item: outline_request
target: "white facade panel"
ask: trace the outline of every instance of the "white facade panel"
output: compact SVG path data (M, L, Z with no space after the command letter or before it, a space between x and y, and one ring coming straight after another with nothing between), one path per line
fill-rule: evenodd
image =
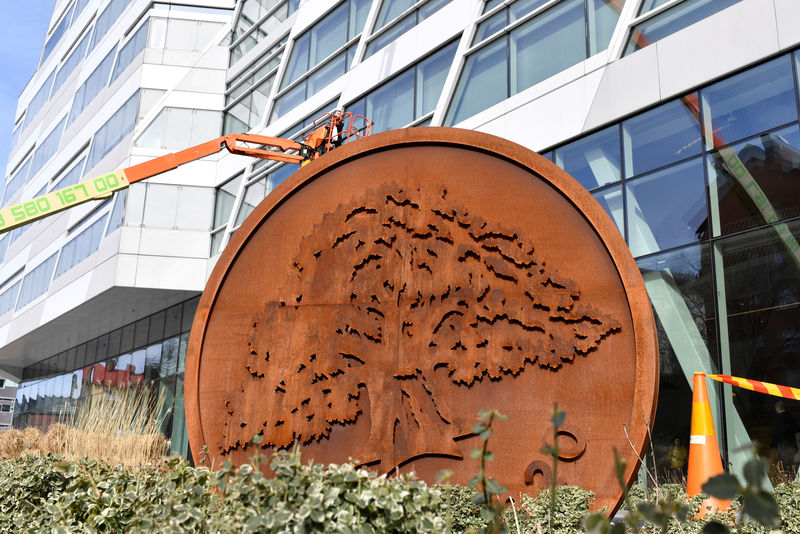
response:
M741 68L779 51L778 33L773 0L745 0L718 13L713 17L698 22L680 32L666 37L653 45L658 51L659 79L662 99L676 96L711 80Z

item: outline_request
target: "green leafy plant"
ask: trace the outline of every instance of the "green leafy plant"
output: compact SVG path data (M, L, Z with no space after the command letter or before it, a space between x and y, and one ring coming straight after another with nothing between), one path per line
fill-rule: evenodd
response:
M486 525L480 531L487 534L507 533L507 526L503 520L505 508L495 497L509 490L506 486L502 486L494 479L487 476L487 463L494 459L494 453L488 450L488 440L494 431L492 426L496 420L504 420L508 418L495 410L486 411L482 410L479 413L479 421L471 429L483 442L482 448L474 449L471 454L472 458L481 458L481 469L469 482L469 487L481 489L474 498L474 503L480 507L480 516L486 521Z
M742 522L746 522L749 517L761 525L770 528L777 528L781 523L779 505L774 495L764 489L763 483L767 475L765 461L758 457L754 457L745 464L743 472L746 484L741 484L738 478L734 475L726 473L711 477L702 487L703 491L709 495L718 499L726 500L738 497L741 503ZM729 532L727 526L717 521L711 521L704 527L703 532L709 534Z

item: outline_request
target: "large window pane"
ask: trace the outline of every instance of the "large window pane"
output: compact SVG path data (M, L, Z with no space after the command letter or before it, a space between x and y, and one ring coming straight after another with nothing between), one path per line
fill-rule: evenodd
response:
M724 287L727 318L727 327L732 375L795 387L800 386L800 375L798 363L800 356L800 256L796 244L800 237L800 226L797 222L747 233L719 241L719 249L724 267ZM779 458L773 424L776 416L775 403L779 400L771 396L736 388L733 402L751 438L759 444L761 454L776 462ZM787 401L784 407L796 420L800 420L800 403Z
M606 0L586 0L587 4L586 13L588 18L587 22L589 41L589 56L593 55L608 48L612 36L618 22L623 2L619 2Z
M626 55L647 46L652 43L680 30L740 1L741 0L688 0L678 4L634 27L628 44L624 53ZM645 7L652 7L665 3L664 0L656 0L655 5L642 7L642 13Z
M699 154L702 149L700 124L697 117L686 104L694 95L669 102L649 111L623 122L623 136L625 155L626 177L634 176L693 155Z
M615 125L569 144L560 148L555 151L555 162L582 185L589 190L607 184L621 180L621 168L620 149L619 126Z
M688 450L690 421L687 416L691 411L691 389L689 383L693 373L698 370L714 371L718 369L716 363L716 325L710 248L707 244L693 246L649 257L638 262L656 318L660 365L659 394L652 445L654 449L658 475L671 482L678 482L686 476L686 465L674 470L670 464L668 454L677 437Z
M445 121L445 125L454 125L503 100L508 97L507 74L507 40L504 36L468 57L463 70Z
M708 221L702 158L697 158L627 183L627 207L629 246L634 257L693 242L706 237L708 232Z
M796 125L785 129L765 134L745 142L714 151L707 159L715 235L731 233L800 215L800 130Z
M510 79L511 94L515 94L585 59L586 55L584 0L568 0L558 5L510 33L510 54L511 60Z
M457 46L457 41L449 45L429 58L422 61L417 68L417 77L416 114L415 119L434 110L440 97L443 86L453 60Z
M379 132L403 127L414 120L414 73L413 68L367 96L367 115L374 123L374 131Z
M714 132L706 140L706 145L718 147L798 119L791 62L788 54L774 60L712 85L701 92L707 131Z
M620 232L624 237L624 203L623 199L622 186L618 186L607 188L592 194L595 199L612 219Z

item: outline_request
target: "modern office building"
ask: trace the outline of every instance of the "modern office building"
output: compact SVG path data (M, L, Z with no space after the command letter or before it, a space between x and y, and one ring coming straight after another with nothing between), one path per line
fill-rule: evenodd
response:
M16 145L9 160L4 205L69 180L144 159L227 132L250 132L297 138L324 112L340 105L374 120L374 132L409 126L454 125L498 135L542 153L573 175L609 213L638 261L657 317L661 362L661 382L654 440L660 470L675 436L688 443L692 376L695 371L715 372L800 387L800 184L800 135L798 81L800 4L790 0L256 0L165 3L79 0L58 1L39 69L20 98ZM295 169L290 166L223 154L131 188L126 196L40 222L4 238L5 261L0 268L0 368L20 382L16 424L42 424L56 412L51 407L75 401L95 378L110 372L133 373L171 393L173 440L180 443L183 357L195 299L221 250L255 205ZM775 397L710 384L714 417L724 456L737 468L744 462L740 446L755 441L770 455ZM192 49L171 47L171 38L185 38L196 27ZM91 31L111 19L99 41ZM788 410L800 420L800 407L787 403ZM185 3L221 9L190 10Z

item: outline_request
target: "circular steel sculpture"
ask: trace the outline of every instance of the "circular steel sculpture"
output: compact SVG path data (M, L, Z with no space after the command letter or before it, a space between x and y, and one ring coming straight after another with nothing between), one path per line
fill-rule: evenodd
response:
M195 454L207 445L208 459L246 461L255 452L248 441L260 433L262 449L286 448L299 441L304 458L320 462L344 462L351 458L380 471L412 470L431 483L442 469L453 470L452 481L465 484L480 466L469 454L481 441L470 432L479 409L496 409L510 417L497 425L488 447L496 454L488 474L515 492L533 492L551 483L551 461L539 449L553 437L549 421L554 402L568 414L558 440L562 450L557 482L588 487L598 495L596 505L617 508L621 493L613 472L613 448L628 462L626 477L631 479L647 440L647 425L654 415L659 377L654 320L641 275L616 227L590 195L561 169L520 145L478 132L441 128L415 128L384 133L344 146L299 170L255 208L220 257L200 301L190 338L185 393L190 443Z

